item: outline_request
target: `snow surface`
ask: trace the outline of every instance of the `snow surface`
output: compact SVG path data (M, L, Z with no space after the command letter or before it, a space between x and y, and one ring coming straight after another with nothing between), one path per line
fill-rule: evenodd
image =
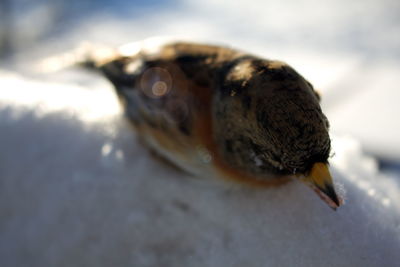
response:
M351 138L334 136L332 165L334 177L347 203L334 212L303 184L296 182L277 188L256 190L232 185L218 186L190 177L155 160L148 151L137 142L135 134L124 121L110 86L104 81L91 75L65 74L76 78L68 82L40 81L4 71L0 73L0 165L0 258L3 266L323 266L396 266L400 260L400 190L396 180L378 173L375 161L364 155L359 144Z
M400 76L399 32L400 28L400 2L396 0L337 1L295 0L280 1L240 0L228 4L222 0L184 1L127 1L85 1L37 0L29 4L24 0L14 0L15 26L11 42L15 51L10 61L0 61L0 266L375 266L398 266L400 261L400 178L399 171L381 173L376 160L365 153L394 162L398 169L400 156L399 92ZM237 187L233 185L218 186L190 177L159 162L137 142L135 134L123 119L113 91L107 81L76 69L49 75L32 74L36 70L32 62L76 47L83 41L112 45L140 40L157 35L170 35L180 38L230 45L265 57L287 61L322 92L323 108L331 122L334 156L331 160L333 175L347 203L335 213L304 185L294 182L278 188L261 190Z

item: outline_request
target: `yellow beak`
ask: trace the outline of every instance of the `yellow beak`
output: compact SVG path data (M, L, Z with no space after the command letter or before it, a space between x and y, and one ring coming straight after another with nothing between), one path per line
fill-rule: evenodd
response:
M318 162L313 165L310 173L307 177L303 178L302 177L302 181L312 188L319 196L323 200L333 209L335 210L342 204L342 200L340 200L336 193L334 189L332 178L329 171L327 164Z

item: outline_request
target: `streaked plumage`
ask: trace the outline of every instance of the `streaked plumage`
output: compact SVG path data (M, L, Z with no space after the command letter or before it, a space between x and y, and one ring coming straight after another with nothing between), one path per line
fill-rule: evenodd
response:
M104 57L91 56L85 61L86 65L101 71L113 84L129 119L135 127L138 133L150 147L181 168L198 176L220 177L237 182L262 186L278 185L293 179L299 179L308 183L333 208L339 207L341 201L334 191L328 168L328 159L330 151L329 122L320 109L318 94L314 91L313 86L287 64L279 61L263 59L253 55L225 47L179 42L153 46L145 42L123 47Z

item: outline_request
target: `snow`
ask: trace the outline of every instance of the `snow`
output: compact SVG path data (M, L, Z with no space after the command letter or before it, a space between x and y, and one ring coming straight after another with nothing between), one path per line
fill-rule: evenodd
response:
M394 64L389 61L384 64L378 64L362 69L352 77L344 77L340 87L342 88L334 93L336 98L335 104L329 110L327 114L331 119L333 128L338 132L346 132L350 133L361 141L367 151L385 159L398 160L400 153L400 145L399 141L400 131L400 120L397 118L400 113L400 105L398 105L399 87L398 88L400 68L399 64ZM355 81L356 79L358 87L354 88Z
M1 162L0 210L1 218L0 257L4 266L128 266L274 266L278 265L295 266L395 266L400 259L398 252L400 245L400 195L398 181L379 173L376 162L364 154L359 143L350 137L333 136L334 156L332 160L333 175L347 203L335 213L308 188L297 182L273 189L253 189L227 185L218 185L190 177L155 160L148 151L139 144L134 133L124 121L110 86L87 74L94 82L83 87L72 80L68 83L45 82L4 71L0 73L0 87L8 90L0 90Z
M15 28L15 53L11 62L1 61L0 74L0 209L0 266L398 266L400 243L400 177L398 167L400 152L398 115L400 111L397 103L400 61L398 50L400 22L398 18L399 2L394 0L349 2L331 0L322 2L313 0L293 1L236 1L230 5L220 0L160 2L134 2L121 0L108 11L105 4L93 9L94 2L60 4L54 9L42 4L31 10L24 10ZM68 70L47 75L34 73L37 60L77 47L83 41L112 45L141 40L156 35L171 35L175 38L197 40L233 46L263 56L288 62L322 92L323 108L331 123L334 155L331 160L333 177L346 204L334 212L308 188L296 182L277 188L257 190L230 185L219 185L191 177L160 162L147 150L141 146L132 130L122 118L121 111L110 84L95 75L78 70ZM388 159L397 166L392 172L381 172L378 160ZM36 20L40 25L34 28L25 26ZM66 15L62 20L56 17L62 10ZM36 40L48 34L48 38Z

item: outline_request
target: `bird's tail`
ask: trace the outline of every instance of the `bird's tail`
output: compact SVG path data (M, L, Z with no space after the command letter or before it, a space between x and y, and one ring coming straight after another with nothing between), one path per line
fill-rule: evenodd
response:
M118 49L112 48L102 45L96 45L87 43L83 43L75 49L71 51L50 57L46 58L42 60L38 63L37 70L43 73L47 73L56 72L67 68L79 66L91 70L99 70L105 64L115 59L120 55Z

